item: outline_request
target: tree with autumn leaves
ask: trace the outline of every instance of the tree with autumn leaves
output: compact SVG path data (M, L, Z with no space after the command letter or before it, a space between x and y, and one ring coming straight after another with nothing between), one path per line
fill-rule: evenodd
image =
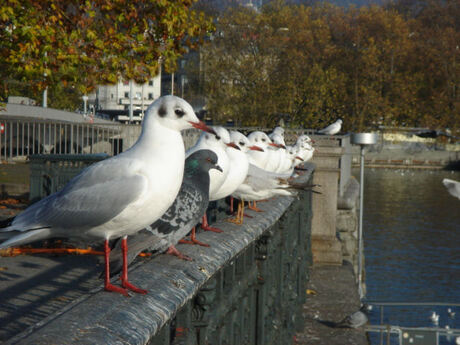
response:
M86 94L99 84L116 83L120 78L142 83L158 74L161 64L166 72L174 70L177 58L181 56L190 48L196 47L213 27L211 19L205 17L203 13L190 9L196 0L138 0L134 1L114 0L4 0L0 6L0 72L1 76L0 95L3 100L20 81L27 84L32 93L39 94L46 86L57 92L64 88L80 94Z
M459 96L459 55L460 33L458 21L460 0L434 1L402 0L388 7L376 6L357 8L345 8L324 4L315 6L289 5L282 1L272 1L259 11L245 7L230 8L219 18L215 35L202 50L202 62L205 71L204 86L209 111L219 122L231 118L243 125L273 126L281 114L288 114L292 126L315 128L339 118L345 119L346 130L361 130L379 125L397 126L460 127ZM414 6L418 9L415 14L410 11ZM413 5L407 8L403 3Z

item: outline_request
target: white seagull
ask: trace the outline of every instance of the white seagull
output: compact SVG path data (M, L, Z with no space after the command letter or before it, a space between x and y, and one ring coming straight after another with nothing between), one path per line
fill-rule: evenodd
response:
M450 194L455 197L459 199L460 199L460 182L453 180L445 178L444 178L442 182L447 189Z
M340 132L342 124L342 120L340 119L337 120L337 121L330 125L318 131L318 133L328 135L334 135Z
M147 293L129 282L125 266L121 278L121 287L114 286L109 280L110 275L109 260L110 251L109 240L122 237L123 259L126 260L127 248L126 237L139 231L156 221L172 204L179 190L183 177L185 153L183 140L180 131L192 127L212 131L199 121L189 103L175 96L164 96L152 103L147 110L143 122L141 134L136 143L128 150L118 155L91 165L74 178L61 190L37 202L16 217L9 226L0 230L4 236L6 231L13 236L0 245L2 249L54 237L61 237L86 241L105 240L105 290L118 292L127 296L127 289L140 293Z
M214 201L220 199L219 195L217 195L218 189L222 186L226 179L229 171L230 161L226 150L230 146L233 150L238 149L235 144L231 143L229 132L224 127L218 126L214 126L213 129L216 134L212 135L207 133L203 133L196 144L187 151L186 155L189 156L193 153L199 150L206 149L213 151L218 157L218 165L222 168L222 172L213 170L209 171L210 179L209 201ZM206 213L202 220L202 229L206 231L222 232L222 230L214 227L210 227L208 223Z
M283 127L279 126L278 126L273 129L273 130L269 135L268 134L269 138L273 140L273 136L276 135L278 135L284 138L284 135L285 131Z
M273 143L266 133L259 131L254 131L247 136L248 140L250 141L251 145L255 145L263 149L263 151L252 150L248 152L249 159L249 163L254 165L264 170L269 157L269 147L279 147Z

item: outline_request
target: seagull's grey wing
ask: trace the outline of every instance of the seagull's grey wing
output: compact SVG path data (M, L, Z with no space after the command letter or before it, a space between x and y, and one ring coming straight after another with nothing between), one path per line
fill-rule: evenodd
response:
M334 128L335 123L332 124L318 131L318 133L327 133L331 132Z
M202 191L195 187L194 181L184 181L178 194L174 202L171 206L159 220L152 224L152 228L156 228L160 234L170 234L168 233L179 231L185 235L192 227L196 225L199 220L204 213L208 205L209 201L206 191Z
M71 180L62 190L43 199L33 205L17 216L10 228L16 230L25 231L31 228L42 227L71 229L76 228L90 228L103 224L116 216L141 195L147 186L147 181L145 177L139 174L130 174L125 172L119 164L114 164L108 161L102 161L109 164L91 166Z
M287 184L283 182L289 178L291 174L282 174L274 173L261 169L251 164L249 166L248 173L244 182L246 184L252 187L253 190L256 191L283 187L287 187Z
M444 178L442 182L447 189L448 191L451 195L460 199L460 182L453 180L445 178Z

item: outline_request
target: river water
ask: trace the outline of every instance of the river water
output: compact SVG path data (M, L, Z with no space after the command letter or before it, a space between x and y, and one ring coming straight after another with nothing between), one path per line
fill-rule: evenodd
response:
M366 300L384 302L431 302L460 303L460 200L451 196L441 182L444 177L460 181L460 172L381 169L366 169L364 196L364 216L363 227L367 292ZM450 306L456 314L455 318L449 317L446 306L438 307L426 306L424 307L385 307L384 323L388 324L411 327L430 327L435 326L429 318L433 310L440 315L438 327L460 328L460 307ZM379 324L380 318L379 309L374 307L370 315L371 324ZM441 338L441 344L454 344L456 339ZM354 170L355 176L359 176L359 171ZM373 338L372 344L379 344Z

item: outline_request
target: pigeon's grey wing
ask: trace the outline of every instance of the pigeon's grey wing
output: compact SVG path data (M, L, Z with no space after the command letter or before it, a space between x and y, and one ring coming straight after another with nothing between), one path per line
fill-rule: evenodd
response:
M447 189L448 191L451 195L460 199L460 182L453 180L445 178L444 178L442 182Z
M144 229L131 236L128 236L127 242L128 246L127 259L128 267L140 253L148 249L153 251L157 249L161 246L161 238L157 236L151 231ZM115 243L113 248L110 254L110 272L111 276L112 276L120 272L122 269L123 262L121 246L121 239L118 239Z
M185 234L193 228L204 214L209 202L206 191L202 191L195 187L193 183L189 182L184 182L174 202L161 218L152 225L152 227L157 229L160 234L168 234L172 232L180 231Z
M64 189L45 198L36 203L17 216L10 229L23 231L37 227L64 228L68 229L77 228L89 228L103 224L116 216L141 195L147 187L147 181L144 175L123 173L119 164L107 164L88 168L69 182ZM109 163L109 161L103 161L102 163Z

